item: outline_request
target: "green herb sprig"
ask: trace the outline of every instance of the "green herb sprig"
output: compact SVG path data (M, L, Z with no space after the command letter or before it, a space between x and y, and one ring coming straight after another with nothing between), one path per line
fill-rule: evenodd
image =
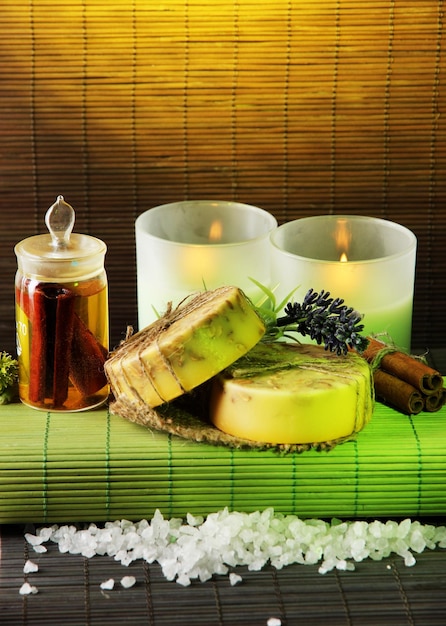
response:
M339 355L347 353L349 349L353 349L360 353L366 349L369 340L361 334L363 332L362 315L352 308L345 305L343 299L330 297L330 292L323 290L319 293L311 289L306 293L302 303L290 300L295 290L289 294L281 303L276 304L276 300L273 292L256 281L254 281L267 297L256 309L263 320L267 329L263 341L276 341L286 337L296 340L295 333L309 337L330 352L335 352Z
M18 366L18 361L5 352L1 352L0 355L0 404L6 404L13 401L17 396Z

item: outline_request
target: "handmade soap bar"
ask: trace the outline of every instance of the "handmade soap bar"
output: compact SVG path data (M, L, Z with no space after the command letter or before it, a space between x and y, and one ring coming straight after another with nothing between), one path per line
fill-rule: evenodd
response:
M179 308L167 314L129 339L120 346L106 363L105 370L116 398L142 401L150 407L155 407L179 396L206 381L249 351L261 338L265 331L265 326L242 291L236 287L223 287L202 293L192 298Z
M216 377L212 390L210 416L213 424L226 433L246 439L271 443L312 443L330 441L345 437L362 429L371 418L374 400L373 382L370 367L360 356L350 353L343 357L326 351L320 346L292 343L262 343L257 345L247 354Z

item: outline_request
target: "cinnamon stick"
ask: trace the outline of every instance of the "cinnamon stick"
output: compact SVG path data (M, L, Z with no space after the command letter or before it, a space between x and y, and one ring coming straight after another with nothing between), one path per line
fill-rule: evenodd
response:
M446 401L446 389L441 389L434 393L425 396L424 401L424 410L428 412L434 412L439 410L445 405Z
M90 396L104 387L107 383L104 368L105 361L108 356L108 351L97 339L75 311L76 294L69 289L58 284L50 283L38 283L32 288L28 280L26 291L20 293L20 306L30 321L31 330L29 401L43 405L48 398L54 407L62 407L68 396L69 380L83 396Z
M90 396L98 391L107 384L107 381L104 369L104 364L108 354L108 350L102 345L88 328L79 316L74 314L74 329L70 352L70 379L83 396Z
M384 343L373 338L369 338L369 345L363 353L363 357L367 359L370 363L376 363L377 367L408 383L420 391L421 393L429 395L438 392L443 386L443 377L439 372L420 361L405 353L393 349Z
M374 373L374 380L376 396L384 402L389 404L401 412L408 414L418 414L424 409L424 403L422 395L419 390L408 383L382 370L378 369Z
M38 285L35 290L31 307L27 297L27 303L29 308L26 314L30 320L31 328L30 361L29 398L32 403L40 403L44 401L46 390L47 362L47 329L45 299L44 295Z
M69 365L70 361L69 357L72 341L74 321L74 296L72 292L64 288L57 294L56 301L54 327L54 345L52 351L53 358L52 371L53 382L52 393L53 403L54 407L62 407L68 396L69 376Z
M30 374L29 397L32 402L41 403L47 398L51 399L54 406L62 406L68 396L68 361L73 331L74 297L70 290L59 285L54 284L38 283L33 291L32 304L28 305L32 331L30 362Z

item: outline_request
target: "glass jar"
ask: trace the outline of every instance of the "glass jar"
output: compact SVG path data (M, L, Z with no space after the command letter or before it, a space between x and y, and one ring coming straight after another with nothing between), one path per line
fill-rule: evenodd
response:
M47 211L46 222L51 233L30 237L18 243L15 248L18 264L15 285L17 345L19 368L19 393L22 403L38 409L56 411L79 411L99 406L108 399L109 389L104 370L104 363L108 355L108 289L104 264L106 244L93 236L71 233L74 222L74 210L59 196L56 203Z

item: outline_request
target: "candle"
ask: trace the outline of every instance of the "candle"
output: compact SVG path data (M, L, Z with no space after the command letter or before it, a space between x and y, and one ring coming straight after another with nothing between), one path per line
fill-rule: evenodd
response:
M332 296L343 298L346 304L364 315L364 333L368 335L380 335L383 340L392 342L402 349L410 351L416 250L416 237L411 231L401 225L383 219L360 216L321 215L292 221L284 224L271 234L271 276L278 302L296 287L292 300L301 301L309 289L330 291Z
M136 238L138 302L138 324L140 329L151 323L166 310L167 304L171 301L174 306L193 293L226 285L238 286L255 302L261 298L262 292L251 279L270 287L270 256L269 233L277 227L277 221L270 213L254 206L234 202L201 200L176 202L152 208L140 215L135 222Z

